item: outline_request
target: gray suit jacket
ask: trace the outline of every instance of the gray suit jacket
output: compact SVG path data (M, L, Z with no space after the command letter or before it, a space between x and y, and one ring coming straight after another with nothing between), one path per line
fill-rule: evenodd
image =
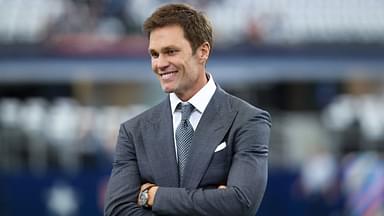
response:
M267 169L268 147L271 123L269 114L235 97L228 94L218 87L201 118L193 137L190 157L185 169L186 176L179 186L178 179L178 172L173 134L172 117L169 98L138 116L122 124L120 128L113 168L106 195L105 215L207 215L211 216L220 215L255 215L260 204L266 187L267 179ZM146 209L136 206L140 185L146 182L150 182L160 186L156 194L153 209ZM221 142L226 142L226 148L216 152L214 151ZM226 185L228 189L216 189L218 185Z

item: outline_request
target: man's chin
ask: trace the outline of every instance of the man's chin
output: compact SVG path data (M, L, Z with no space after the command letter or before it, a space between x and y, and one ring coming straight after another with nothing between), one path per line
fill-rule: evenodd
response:
M173 93L174 91L174 89L173 88L169 88L162 86L163 91L166 93Z

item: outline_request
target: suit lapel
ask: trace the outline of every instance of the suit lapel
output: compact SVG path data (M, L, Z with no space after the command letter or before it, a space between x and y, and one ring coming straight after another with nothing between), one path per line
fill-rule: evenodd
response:
M178 187L178 171L176 159L176 155L174 145L173 132L172 115L170 105L168 97L162 104L161 102L159 109L157 109L153 112L153 116L151 116L149 124L145 125L149 128L144 128L144 130L148 130L148 134L145 138L146 151L148 152L149 161L148 161L151 165L155 180L156 184L161 186Z
M231 110L230 109L228 103L227 104L228 99L225 93L218 87L216 91L202 116L194 134L191 151L185 170L186 175L180 187L195 188L197 187L207 168L216 147L222 140L230 127L237 113Z

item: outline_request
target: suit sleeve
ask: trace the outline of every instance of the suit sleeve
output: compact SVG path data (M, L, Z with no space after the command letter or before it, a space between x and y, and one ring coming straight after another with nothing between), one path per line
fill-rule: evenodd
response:
M234 154L227 182L227 189L205 189L201 188L191 190L183 188L176 188L160 187L156 194L153 208L153 212L158 214L171 215L226 215L230 216L237 215L255 215L264 194L267 182L267 171L268 149L271 123L269 114L265 112L259 112L246 120L239 128L236 132L234 139Z
M136 216L143 215L148 216L155 215L149 210L142 208L137 205L137 199L141 183L137 162L134 144L125 127L121 124L117 143L115 159L114 159L112 172L109 181L105 200L104 215L107 216L125 215Z

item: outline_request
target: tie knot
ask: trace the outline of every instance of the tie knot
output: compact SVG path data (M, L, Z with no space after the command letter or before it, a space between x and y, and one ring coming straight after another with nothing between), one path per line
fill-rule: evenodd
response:
M179 106L181 106L182 118L182 120L186 120L189 119L189 118L191 114L194 109L194 106L192 104L188 103L184 104L180 103Z

